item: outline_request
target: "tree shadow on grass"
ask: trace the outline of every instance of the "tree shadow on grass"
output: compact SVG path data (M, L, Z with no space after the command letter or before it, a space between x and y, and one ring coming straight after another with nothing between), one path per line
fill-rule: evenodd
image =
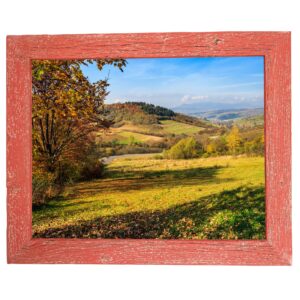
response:
M147 170L143 169L139 170L135 167L135 169L131 171L130 170L122 171L121 167L110 169L107 174L109 178L111 178L114 180L120 178L120 179L125 178L158 178L162 177L167 176L173 177L174 179L178 178L183 179L197 176L203 178L211 178L215 175L217 171L224 167L216 165L215 166L207 167L188 168L184 169L177 169L151 170Z
M141 171L127 172L123 174L119 171L114 175L112 172L109 179L92 181L90 182L85 182L81 185L77 185L72 197L89 196L93 196L102 193L123 192L137 190L159 188L170 188L178 186L188 186L206 184L219 182L216 177L222 167L216 166L212 167L193 168L178 170ZM221 183L232 181L230 177L225 179L220 179Z
M54 238L114 238L155 239L159 238L164 239L265 239L265 200L263 187L240 187L235 189L204 197L185 204L174 206L166 210L135 212L97 218L89 221L84 221L77 225L72 225L61 228L51 228L39 233L34 233L33 237Z
M56 196L54 201L49 201L51 202L35 205L33 203L32 208L32 210L35 211L55 210L57 209L76 206L83 204L87 204L89 202L85 201L79 201L66 203L66 202L61 203L60 201L64 201L66 199L62 196Z
M70 208L68 211L69 217L74 216L89 209L100 209L109 208L109 205L100 205L97 201L97 196L101 197L105 194L116 193L121 193L131 191L163 189L171 189L178 186L191 186L207 184L211 183L215 184L228 182L232 180L231 178L219 179L216 176L221 167L217 166L212 167L191 168L180 170L169 170L134 172L130 178L122 178L101 180L87 181L75 184L73 188L71 186L70 193L66 196L58 196L44 204L32 207L34 212L39 212L38 216L35 216L35 221L38 220L40 221L49 219L50 215L60 216L61 211L66 208ZM89 200L87 197L92 197L95 199Z

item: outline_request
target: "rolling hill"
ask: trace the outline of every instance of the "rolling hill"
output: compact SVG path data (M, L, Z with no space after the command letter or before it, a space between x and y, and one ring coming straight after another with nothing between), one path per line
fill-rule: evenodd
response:
M217 110L202 112L194 113L191 115L196 116L209 120L213 122L225 122L234 120L247 118L259 116L262 116L264 112L264 108L256 108L254 109L239 109L221 110Z
M199 133L212 132L218 132L221 127L201 118L178 113L166 108L142 102L128 102L121 104L122 103L108 105L105 107L107 116L113 120L112 126L104 133L101 131L98 136L99 142L101 146L108 149L115 154L122 154L126 151L131 153L160 152L185 136L192 136Z

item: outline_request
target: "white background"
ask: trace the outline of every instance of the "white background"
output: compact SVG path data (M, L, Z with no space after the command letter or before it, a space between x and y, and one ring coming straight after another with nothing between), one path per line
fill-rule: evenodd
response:
M0 241L0 298L5 299L120 299L294 299L300 299L300 212L300 190L297 181L300 177L299 140L299 129L300 74L300 29L298 1L229 0L217 1L210 0L202 1L162 1L133 1L129 0L117 1L113 0L83 1L72 0L32 1L0 0L0 7L0 67L1 91L0 112L1 156ZM6 265L6 254L5 145L5 36L15 34L110 33L143 32L221 31L263 31L292 31L293 97L293 162L293 265L289 267L249 267L217 266L114 266L92 265Z

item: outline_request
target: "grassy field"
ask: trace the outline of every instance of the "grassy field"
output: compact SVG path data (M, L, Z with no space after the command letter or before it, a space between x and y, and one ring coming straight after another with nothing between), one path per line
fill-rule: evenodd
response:
M260 157L229 157L204 158L185 160L158 160L150 154L146 157L122 158L114 160L107 168L106 174L104 179L78 183L69 186L61 197L51 201L46 205L33 210L33 237L39 237L136 238L161 238L165 239L174 238L201 239L265 239L264 165L264 159Z
M264 124L264 115L257 115L259 116L254 116L246 118L236 120L235 122L238 126L243 127L250 127L263 126Z
M161 123L163 126L163 128L166 133L175 134L187 134L187 135L196 133L200 131L201 131L202 128L196 126L183 123L171 120L165 120L161 121Z
M172 120L162 120L159 124L139 125L133 124L129 122L126 123L120 127L111 129L111 133L114 135L122 135L124 134L129 135L130 133L134 134L134 133L143 135L144 136L149 136L150 139L154 137L160 138L161 136L165 136L169 134L173 134L177 135L184 134L189 135L194 134L202 130L203 128L196 126L179 122ZM154 135L157 134L158 136Z
M202 130L203 128L171 120L164 120L159 124L153 124L145 125L139 124L139 125L128 122L121 126L116 128L112 128L108 134L103 139L107 141L117 140L120 144L127 145L133 143L133 142L137 143L162 142L163 138L171 134L179 135L184 134L188 135L192 135Z
M125 131L123 131L118 134L119 138L119 140L118 138L120 144L129 144L133 142L133 141L138 143L157 142L158 142L164 139L161 137L151 135L143 134L135 132Z
M122 132L134 132L146 135L155 136L156 136L157 133L160 136L165 134L161 125L159 124L150 124L146 125L142 124L132 124L131 122L127 122L120 127L110 129L115 133Z

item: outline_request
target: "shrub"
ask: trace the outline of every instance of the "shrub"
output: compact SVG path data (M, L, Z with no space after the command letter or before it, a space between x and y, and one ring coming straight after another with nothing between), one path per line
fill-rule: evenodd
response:
M33 206L43 204L50 198L54 196L57 192L57 188L54 182L55 178L54 174L49 173L39 169L34 169L32 175L32 202Z
M164 152L164 156L165 158L176 159L186 159L193 158L198 156L196 140L192 137L188 137L181 140L173 146L168 150Z
M98 145L94 143L91 143L87 149L86 149L84 157L82 158L80 174L80 179L85 180L99 179L99 178L103 177L104 171L104 166L100 159L101 155L101 153L100 149Z
M216 150L215 144L211 143L212 144L208 144L206 147L206 152L209 154L211 154L217 151Z
M104 165L99 160L97 161L91 160L86 162L85 163L81 172L81 179L83 180L87 180L98 179L102 177L103 177L104 171Z
M81 167L79 163L75 161L64 160L60 162L56 171L56 176L55 181L61 188L66 184L71 183L78 180L80 176Z

